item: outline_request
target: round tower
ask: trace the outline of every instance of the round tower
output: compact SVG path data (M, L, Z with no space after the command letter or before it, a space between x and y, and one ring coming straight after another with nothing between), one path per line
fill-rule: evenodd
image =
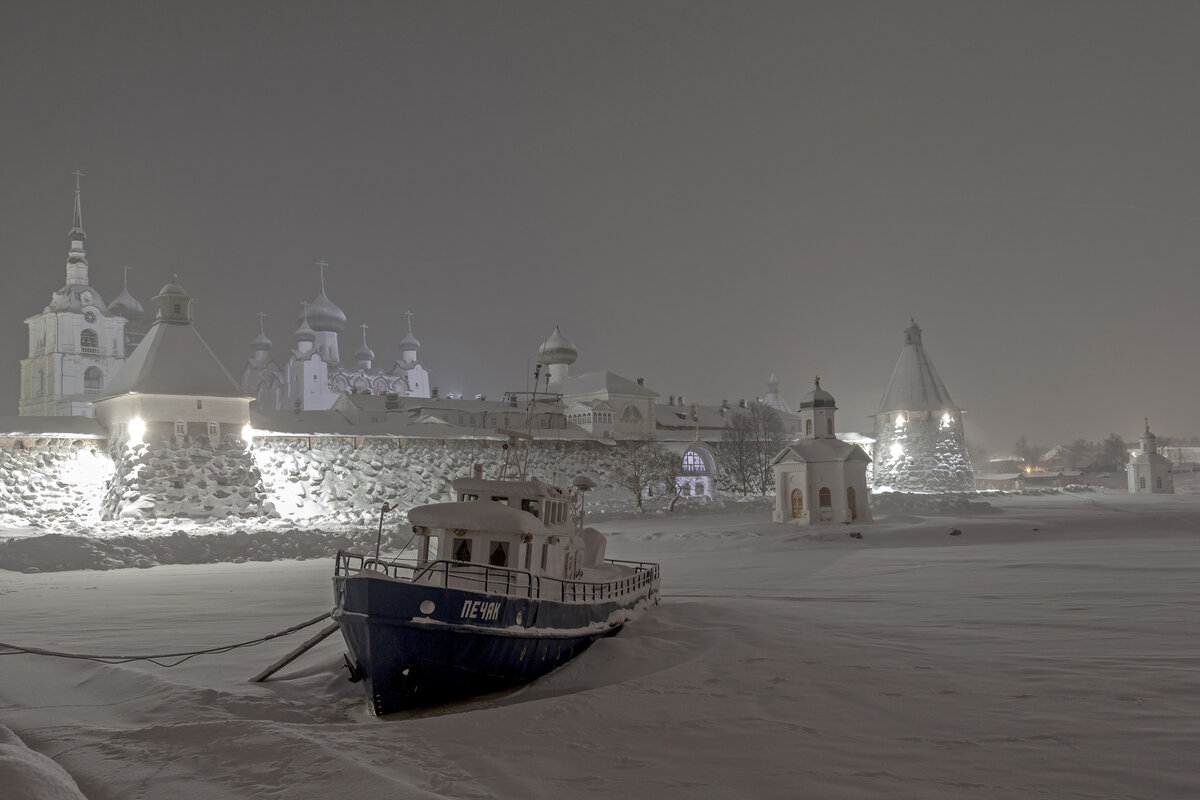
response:
M955 405L923 346L921 328L912 320L904 332L904 345L878 411L874 416L874 485L903 491L944 492L974 491L974 477L967 451L962 419L963 411Z

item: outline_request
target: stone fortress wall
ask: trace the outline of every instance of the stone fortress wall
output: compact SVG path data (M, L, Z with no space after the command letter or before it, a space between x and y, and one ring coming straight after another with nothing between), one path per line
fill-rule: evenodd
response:
M0 438L0 527L28 527L83 531L106 520L274 520L293 525L368 524L377 519L384 501L403 511L416 505L449 499L452 479L471 474L474 464L481 463L488 477L497 474L505 456L500 441L415 439L388 437L269 437L259 435L248 450L240 440L210 442L206 436L187 437L179 443L169 437L131 448L99 439ZM532 441L528 474L550 481L566 481L586 471L603 487L613 488L623 446L583 440L579 441Z

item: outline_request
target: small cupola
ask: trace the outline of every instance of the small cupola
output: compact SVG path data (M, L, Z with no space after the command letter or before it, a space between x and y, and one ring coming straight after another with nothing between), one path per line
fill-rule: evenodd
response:
M178 276L173 274L173 281L163 286L158 295L153 298L157 305L157 321L179 324L192 324L192 300L178 283Z

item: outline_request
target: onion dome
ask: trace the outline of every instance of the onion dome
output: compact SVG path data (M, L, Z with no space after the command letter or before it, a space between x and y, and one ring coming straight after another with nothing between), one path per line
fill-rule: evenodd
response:
M802 399L800 405L800 409L813 408L836 408L835 399L831 394L821 388L819 382L819 377L814 378L814 389L805 395Z
M547 341L540 346L538 352L540 361L547 366L557 364L571 364L575 362L578 356L578 352L574 345L561 333L557 325L554 331Z
M142 320L145 315L145 309L131 294L128 289L127 276L128 267L126 267L125 284L120 294L109 304L108 309L110 313L122 317L128 321L135 322Z
M305 307L300 324L294 334L294 336L297 342L315 342L316 337L314 329L310 325L308 315L308 304L304 303Z
M375 357L375 352L369 348L366 339L366 330L367 326L363 323L362 327L363 333L363 344L355 354L355 359L360 362L371 362Z
M307 313L308 323L314 331L341 333L344 329L347 319L343 311L327 297L325 290L324 269L328 265L322 261L317 264L321 270L321 285L318 295L310 302Z
M309 306L308 315L309 324L314 331L320 331L341 333L345 326L347 319L343 311L328 299L323 288Z
M266 335L263 326L263 315L260 311L259 315L260 325L260 334L251 341L251 351L270 351L273 345L271 341Z
M420 343L413 334L411 328L411 312L409 312L408 331L404 338L400 341L399 346L401 351L417 351L420 347Z

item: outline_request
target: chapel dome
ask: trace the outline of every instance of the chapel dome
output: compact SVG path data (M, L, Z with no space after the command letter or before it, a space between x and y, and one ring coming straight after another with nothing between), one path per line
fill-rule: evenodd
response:
M574 345L561 333L557 325L554 331L547 341L540 346L538 352L541 362L546 365L563 364L573 364L578 356L578 352Z
M813 408L836 408L835 399L831 394L820 387L819 378L814 379L814 389L803 396L800 405L800 409Z

